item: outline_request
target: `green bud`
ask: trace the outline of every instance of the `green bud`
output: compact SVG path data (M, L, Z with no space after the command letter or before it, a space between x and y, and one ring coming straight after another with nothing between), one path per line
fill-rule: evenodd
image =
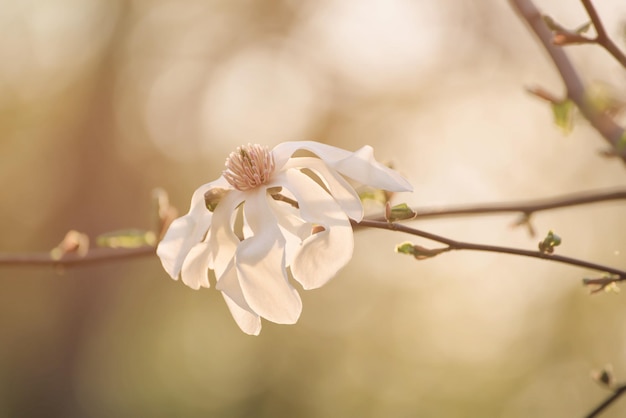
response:
M570 99L560 101L551 103L551 106L553 114L554 122L565 134L569 134L573 128L573 116L575 109L574 103Z
M226 194L228 190L220 188L213 188L206 192L204 196L207 209L211 212L213 212L221 200Z
M154 232L135 229L129 229L125 230L119 230L99 235L96 239L97 245L101 247L118 248L136 248L144 246L154 246L156 243L156 235Z
M376 189L372 189L368 188L359 192L359 197L362 202L366 200L372 200L379 203L384 204L387 202L387 196L384 190Z
M395 251L398 253L412 255L414 254L414 244L410 242L405 242L400 244L399 244L395 247Z
M554 247L559 246L562 242L561 238L557 235L551 230L550 230L544 239L538 244L538 248L540 252L550 254L554 253Z
M406 203L402 203L391 207L387 206L386 211L386 217L388 222L393 222L401 220L405 220L415 218L416 214Z
M405 242L396 246L395 251L404 254L411 255L418 260L422 260L436 256L451 249L447 247L441 248L431 249L416 245L410 242Z

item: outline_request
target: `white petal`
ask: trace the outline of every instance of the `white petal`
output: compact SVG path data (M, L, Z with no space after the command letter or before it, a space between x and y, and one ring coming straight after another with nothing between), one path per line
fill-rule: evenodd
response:
M182 282L191 288L197 290L201 287L209 288L210 284L208 278L208 274L210 255L210 247L207 242L200 242L193 247L188 254L183 263L181 274Z
M346 150L332 146L313 141L292 141L278 144L272 151L274 158L276 170L278 170L282 168L292 156L295 152L302 149L310 151L326 162L330 162L339 161L349 157L352 153Z
M252 230L250 228L245 216L243 218L242 232L244 239L251 237L253 234Z
M334 170L329 168L322 160L316 158L304 157L290 159L283 168L285 170L292 168L307 168L313 170L325 183L333 197L349 217L360 222L363 216L363 208L359 196L350 184Z
M273 199L267 199L271 209L275 215L282 234L286 241L285 248L286 265L290 265L295 255L299 249L303 241L310 235L312 226L309 222L306 222L297 216L294 208L287 203L281 202L277 202Z
M366 145L347 158L329 165L341 173L365 185L380 189L399 192L404 191L412 191L413 189L410 183L403 177L395 171L375 160L372 147Z
M214 210L213 217L211 224L211 233L209 239L209 244L211 248L211 259L213 268L218 279L223 274L228 264L234 256L236 249L240 242L233 230L232 216L236 208L245 198L245 193L237 190L230 190L222 199Z
M212 214L206 207L204 199L204 194L212 188L221 187L229 187L226 181L222 177L220 179L202 186L195 191L193 195L189 212L185 215L173 221L163 238L157 247L156 253L160 257L162 265L166 271L173 279L177 279L182 267L184 261L192 247L201 241L208 230L211 222Z
M347 217L332 197L308 176L295 169L291 169L285 173L288 182L285 186L295 195L299 203L303 219L323 226L325 230L314 234L305 240L299 252L295 255L291 266L291 270L294 277L306 289L318 288L323 285L336 275L338 271L346 265L352 256L354 243L353 238L353 232Z
M277 169L282 168L295 151L302 149L311 151L332 168L360 183L376 188L392 191L412 191L412 187L409 182L393 170L376 161L373 155L373 149L366 145L354 153L335 147L313 141L303 141L299 142L287 142L277 145L272 151Z
M261 328L261 323L260 316L251 310L244 298L239 282L237 278L237 274L232 261L231 261L227 267L223 275L218 282L216 287L223 292L222 294L233 317L241 329L246 333L252 335L259 335Z
M302 303L299 295L295 289L289 284L285 264L285 239L281 234L276 220L268 204L268 197L265 189L261 188L255 190L248 194L244 208L245 216L254 235L240 243L237 249L235 257L235 265L243 294L247 303L254 312L275 323L290 324L297 322L302 309Z
M222 294L233 317L237 324L243 332L249 335L259 335L262 327L260 316L242 308L238 305L223 292Z

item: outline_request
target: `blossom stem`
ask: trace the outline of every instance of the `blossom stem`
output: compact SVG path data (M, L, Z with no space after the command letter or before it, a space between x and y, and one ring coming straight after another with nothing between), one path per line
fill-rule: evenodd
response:
M570 257L530 250L508 247L480 244L458 241L400 224L381 221L369 220L363 220L360 222L352 222L356 226L383 229L402 232L421 237L447 245L448 250L466 250L508 254L540 259L586 268L619 276L616 281L626 280L626 271L595 263Z

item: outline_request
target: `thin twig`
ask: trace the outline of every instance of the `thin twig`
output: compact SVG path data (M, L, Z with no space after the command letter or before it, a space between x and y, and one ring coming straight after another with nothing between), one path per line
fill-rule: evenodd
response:
M611 147L612 151L626 164L626 155L623 142L626 138L623 127L619 126L606 112L599 112L588 99L584 85L568 57L562 48L554 45L552 32L545 23L540 12L530 0L510 0L513 7L532 30L539 39L552 60L566 87L567 97L575 103L582 114Z
M617 387L610 396L606 399L589 413L589 414L584 417L588 418L593 418L597 417L597 416L626 392L626 383Z
M557 31L553 38L553 44L560 46L574 45L587 44L597 44L597 38L589 38L585 36L575 33L569 32L571 31L563 32Z
M363 220L360 222L353 222L353 225L387 230L398 231L421 237L447 245L450 250L466 250L508 254L540 259L566 264L612 274L619 276L621 280L626 280L626 271L595 263L556 254L547 254L542 252L501 246L487 245L458 241L400 224L381 221Z
M155 248L150 246L144 246L142 247L129 249L121 248L117 249L111 248L99 248L91 249L83 256L73 253L65 254L62 258L58 259L53 258L49 252L23 253L12 254L10 253L0 253L0 266L51 266L66 267L98 263L119 260L137 258L155 254Z
M626 56L609 37L600 18L591 1L592 0L581 0L581 1L589 16L595 29L597 36L593 41L604 48L626 69Z
M591 294L595 294L600 292L606 289L610 289L610 286L613 285L621 279L619 276L609 276L608 277L592 278L587 278L583 279L583 284L587 286L597 286L596 288L591 290Z
M416 220L441 217L473 215L487 215L511 213L519 213L527 217L537 212L557 209L582 205L618 200L626 200L626 189L611 189L610 190L583 192L563 195L552 198L513 202L492 203L488 204L466 205L454 207L436 208L412 208L417 214ZM373 220L385 220L384 217L377 217Z
M586 192L558 196L553 198L506 203L481 204L443 208L414 208L418 215L417 220L429 218L480 215L491 215L501 213L519 213L527 217L537 212L589 204L626 199L626 189L612 189L610 190ZM135 258L149 255L154 253L154 248L148 246L134 249L114 249L110 248L90 249L84 257L74 253L68 253L60 259L53 258L49 252L27 253L0 253L0 266L18 266L33 265L68 266L88 264L113 260ZM271 196L276 200L285 202L297 208L297 202L279 193ZM367 220L374 221L385 221L384 217Z

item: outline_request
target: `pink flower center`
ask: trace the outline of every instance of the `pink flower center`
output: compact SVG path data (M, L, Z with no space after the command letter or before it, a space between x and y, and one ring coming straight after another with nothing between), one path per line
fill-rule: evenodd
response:
M274 161L273 156L267 147L256 144L249 144L238 148L230 154L225 163L226 168L223 172L224 178L236 189L242 191L250 190L268 182L274 170Z

